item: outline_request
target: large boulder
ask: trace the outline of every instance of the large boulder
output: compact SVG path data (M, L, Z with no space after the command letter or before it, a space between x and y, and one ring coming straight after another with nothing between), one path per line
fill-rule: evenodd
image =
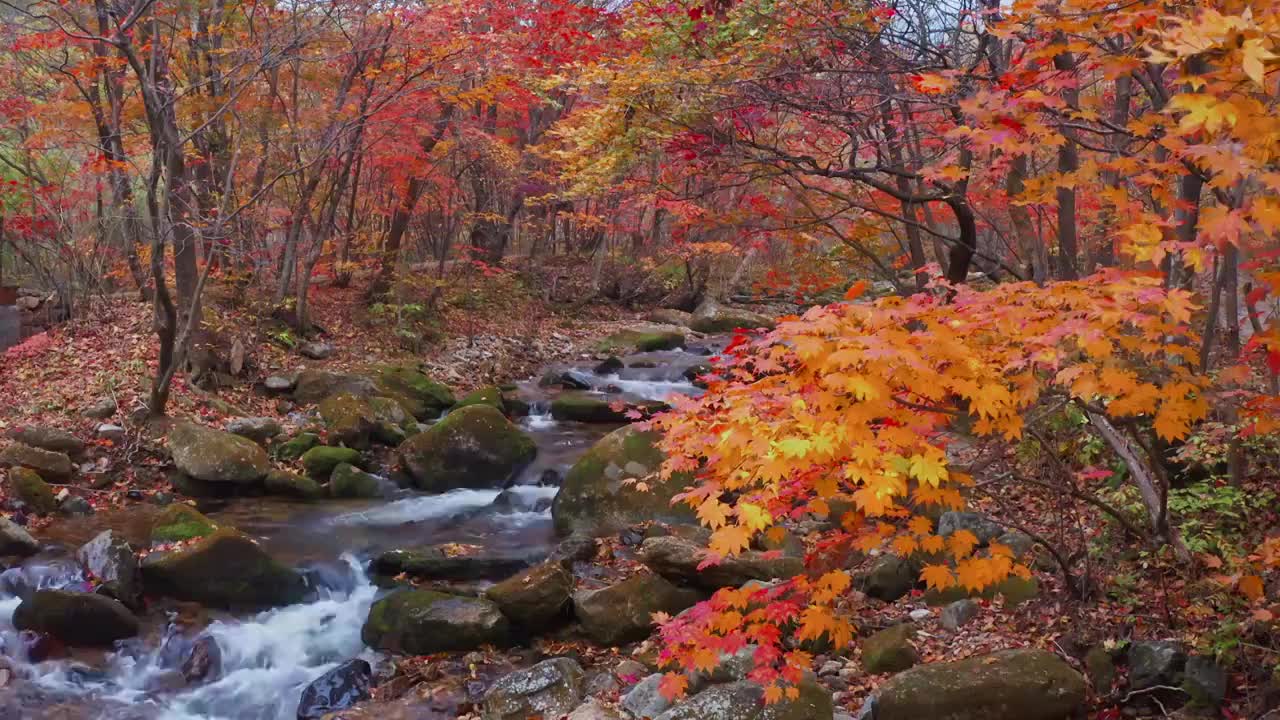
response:
M448 387L433 380L415 368L402 366L385 366L374 370L373 377L380 394L397 400L409 414L418 419L423 420L436 418L455 404L455 396Z
M908 594L918 581L918 570L910 560L893 555L885 555L877 560L867 574L859 579L863 591L870 597L887 602L892 602Z
M123 604L104 595L53 590L39 590L20 603L13 615L13 625L18 629L48 634L69 646L109 646L116 641L137 635L139 628L139 621Z
M258 483L270 469L268 457L262 447L248 438L189 422L180 422L170 432L168 438L169 445L176 467L188 476L207 482L242 484Z
M650 537L642 543L640 554L642 561L650 568L666 578L711 591L726 587L738 587L751 580L788 579L804 572L804 564L800 558L747 550L735 556L726 557L713 566L701 567L709 551L696 542L676 536Z
M861 653L863 669L869 674L895 673L908 669L918 662L919 656L913 643L916 635L916 627L910 623L904 623L877 632L862 640Z
M666 350L672 350L682 347L685 341L685 334L681 332L659 328L646 327L621 331L610 336L598 343L597 350L602 352L623 353L632 351L641 352L648 352Z
M40 514L49 514L55 512L58 508L58 503L51 487L36 472L25 467L12 467L8 473L8 483L10 495L24 503L30 511Z
M73 475L74 468L70 457L64 453L46 450L14 441L0 451L0 467L19 468L26 468L39 474L41 478L50 481L65 481Z
M257 608L294 604L302 600L307 592L305 581L299 573L279 563L249 537L231 528L222 527L191 544L166 551L150 553L142 562L143 581L148 593L164 595L226 609Z
M336 498L361 499L370 499L382 497L384 493L383 483L378 477L357 468L352 465L344 463L337 466L332 472L329 483L329 493Z
M935 663L916 667L891 677L877 692L874 716L876 720L918 720L923 717L951 720L1066 720L1079 711L1085 700L1086 685L1082 676L1053 654L1038 649L1020 649L1003 651L949 663Z
M372 669L367 661L360 659L354 659L343 663L325 673L308 685L302 693L296 716L298 720L319 720L332 714L351 707L371 697Z
M324 399L318 409L328 431L329 438L353 448L368 448L371 440L394 446L404 439L403 425L409 420L409 416L396 400L379 396L363 397L348 393L341 393Z
M546 562L528 569L489 588L485 595L498 605L502 612L514 621L527 628L541 628L564 616L566 607L570 604L574 585L573 575L559 562Z
M74 457L81 455L85 449L85 443L70 433L56 428L39 426L23 426L9 430L6 434L11 440L33 447Z
M373 571L380 575L393 577L402 574L425 579L476 580L506 577L528 567L530 563L528 556L516 554L497 554L457 544L441 544L406 550L402 549L387 551L379 555L372 563Z
M500 678L486 692L482 701L481 720L527 720L531 718L558 718L575 709L584 697L584 672L577 662L568 658L554 658Z
M306 500L313 500L323 497L325 493L324 489L313 479L296 473L280 470L273 470L267 474L264 480L264 490L271 495Z
M25 557L37 553L40 547L38 542L22 527L6 518L0 517L0 556L16 556Z
M264 444L282 433L283 428L278 420L268 417L239 417L229 421L226 426L227 432L247 438L260 444Z
M483 645L505 645L510 639L510 623L494 603L484 599L452 595L428 590L407 589L398 591L376 602L371 608L361 634L364 642L377 650L415 655L423 655L439 652L473 650Z
M218 526L212 520L188 505L178 503L169 505L157 515L153 522L150 537L153 546L190 540L206 536L214 532Z
M348 393L358 396L370 396L378 392L378 387L374 380L365 376L310 369L301 371L298 375L293 392L294 401L304 404L313 404L335 394Z
M495 408L485 405L474 405L452 412L429 429L406 440L398 449L401 461L419 489L430 492L441 492L461 488L501 487L534 459L537 451L532 439L517 428Z
M486 386L475 390L461 398L454 407L454 410L473 405L488 405L505 414L507 410L501 389L496 386Z
M141 607L142 586L141 575L135 550L127 541L112 530L106 530L96 536L77 551L77 558L88 576L100 583L98 591L106 594L133 609Z
M772 328L776 325L773 319L765 315L744 309L728 307L708 298L695 310L689 326L694 330L704 333L722 333L742 329Z
M550 410L553 419L564 422L603 423L625 423L630 422L626 416L627 408L614 409L611 405L611 401L601 396L586 393L568 392L557 397L552 401Z
M972 533L977 539L980 546L984 546L1001 536L1005 533L1005 528L983 513L967 511L948 511L941 516L938 523L938 535L948 537L960 530L966 530Z
M823 689L811 678L807 678L798 685L799 694L796 699L770 704L764 703L764 689L759 685L749 681L739 681L712 686L658 715L655 720L721 720L728 717L737 720L832 720L834 713L834 705L831 693Z
M597 590L582 590L573 595L574 612L586 634L599 645L618 645L645 639L653 629L652 614L660 612L674 615L692 606L704 598L699 591L676 586L657 574L641 573L619 583Z
M303 432L278 445L274 450L274 455L278 458L285 461L294 461L299 459L308 451L320 444L320 438L316 433Z
M360 452L351 448L327 446L317 446L306 451L301 457L301 462L306 473L312 478L327 478L340 464L359 465L362 461Z
M692 313L677 309L669 308L660 308L650 312L645 318L648 322L686 327L692 322L693 318Z
M690 475L678 472L665 481L656 474L666 456L656 447L657 434L627 426L605 436L581 457L568 472L552 506L552 515L557 532L566 535L576 532L601 535L643 522L657 520L677 523L694 521L694 512L685 505L672 506L670 499L692 481Z

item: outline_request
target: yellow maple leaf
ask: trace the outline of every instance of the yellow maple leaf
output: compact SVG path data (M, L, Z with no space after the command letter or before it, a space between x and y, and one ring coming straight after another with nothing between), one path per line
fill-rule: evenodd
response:
M979 543L978 539L970 530L960 529L951 534L947 539L947 543L952 556L959 559L969 556L973 550Z
M710 540L709 547L712 552L722 556L735 556L749 547L751 534L746 528L738 525L726 525L712 533Z

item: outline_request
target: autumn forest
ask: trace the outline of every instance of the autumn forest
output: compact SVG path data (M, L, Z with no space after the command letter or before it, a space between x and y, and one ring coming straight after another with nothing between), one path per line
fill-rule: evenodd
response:
M55 720L360 720L1007 720L1280 717L1280 7L1269 0L382 0L0 0L0 716Z

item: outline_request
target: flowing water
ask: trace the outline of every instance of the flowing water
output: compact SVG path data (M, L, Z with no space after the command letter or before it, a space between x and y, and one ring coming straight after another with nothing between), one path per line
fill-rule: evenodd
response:
M556 543L549 506L562 476L585 450L616 426L557 422L545 410L555 394L531 381L520 384L520 394L534 407L531 415L517 421L538 445L537 459L521 473L500 504L498 489L456 490L434 496L400 489L384 500L300 504L265 498L235 500L210 511L210 516L254 536L273 556L304 569L313 586L312 598L304 603L246 616L212 616L200 624L151 611L142 637L119 643L109 652L83 653L32 663L26 640L12 627L12 616L22 597L39 588L85 589L86 581L72 558L74 543L50 550L0 574L0 658L13 677L0 692L0 720L84 720L294 720L301 691L314 679L352 657L380 661L360 640L360 629L379 590L364 571L368 559L385 550L448 542L475 545L492 552L525 554L531 561L545 557ZM592 385L588 391L613 400L665 400L673 395L699 393L683 376L687 369L705 361L710 349L692 349L644 353L622 358L627 367L606 375L595 375L589 366L568 368ZM188 684L178 670L195 640L210 636L221 652L221 672L211 681Z

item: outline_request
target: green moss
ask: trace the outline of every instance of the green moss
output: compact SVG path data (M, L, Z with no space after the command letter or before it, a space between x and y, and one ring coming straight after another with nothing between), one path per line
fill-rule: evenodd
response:
M453 412L426 431L410 438L399 448L402 463L420 489L432 492L442 492L458 488L498 487L508 481L513 474L533 460L537 451L532 439L513 425L495 408L483 404L464 407Z
M264 482L265 489L269 494L286 497L290 497L307 500L317 499L323 495L323 489L312 479L295 473L284 471L271 471L267 476Z
M9 470L9 483L13 490L13 494L33 511L39 514L48 514L57 510L58 504L52 489L35 471L22 467L14 467Z
M350 448L325 446L317 446L303 454L301 461L307 474L314 478L328 477L337 466L344 463L355 465L361 464L361 456L358 451Z
M647 352L676 349L683 346L685 341L685 335L681 332L654 330L625 330L608 337L598 343L597 348L600 352L623 353L630 351Z
M501 412L506 412L505 404L502 396L502 392L497 386L488 386L476 390L463 397L454 408L455 410L472 405L487 405L493 407Z
M275 453L279 459L290 462L300 458L309 450L319 444L320 440L316 433L304 432L278 446Z
M625 410L615 410L610 407L610 403L601 397L574 393L565 393L555 398L551 405L551 415L557 420L564 421L598 423L624 423L628 421L625 415Z
M929 606L942 606L961 599L970 598L992 599L997 595L1003 596L1006 607L1015 607L1039 596L1039 582L1033 577L1028 579L1012 576L997 584L977 592L971 592L961 587L954 586L941 591L935 590L927 590L923 598Z
M427 419L438 417L442 412L455 404L456 400L454 395L448 387L432 380L427 376L414 368L405 366L385 366L374 370L376 382L383 394L400 402L410 414L419 419Z
M343 463L334 468L329 483L329 491L332 496L338 498L376 498L382 495L381 483L378 478L349 464Z
M183 504L173 504L168 506L156 517L151 533L151 541L153 545L184 541L206 536L216 531L218 526L210 519L190 506Z
M862 663L865 671L872 674L899 672L915 665L919 658L915 649L911 642L917 633L914 625L908 623L891 627L876 633L864 640L862 644Z

